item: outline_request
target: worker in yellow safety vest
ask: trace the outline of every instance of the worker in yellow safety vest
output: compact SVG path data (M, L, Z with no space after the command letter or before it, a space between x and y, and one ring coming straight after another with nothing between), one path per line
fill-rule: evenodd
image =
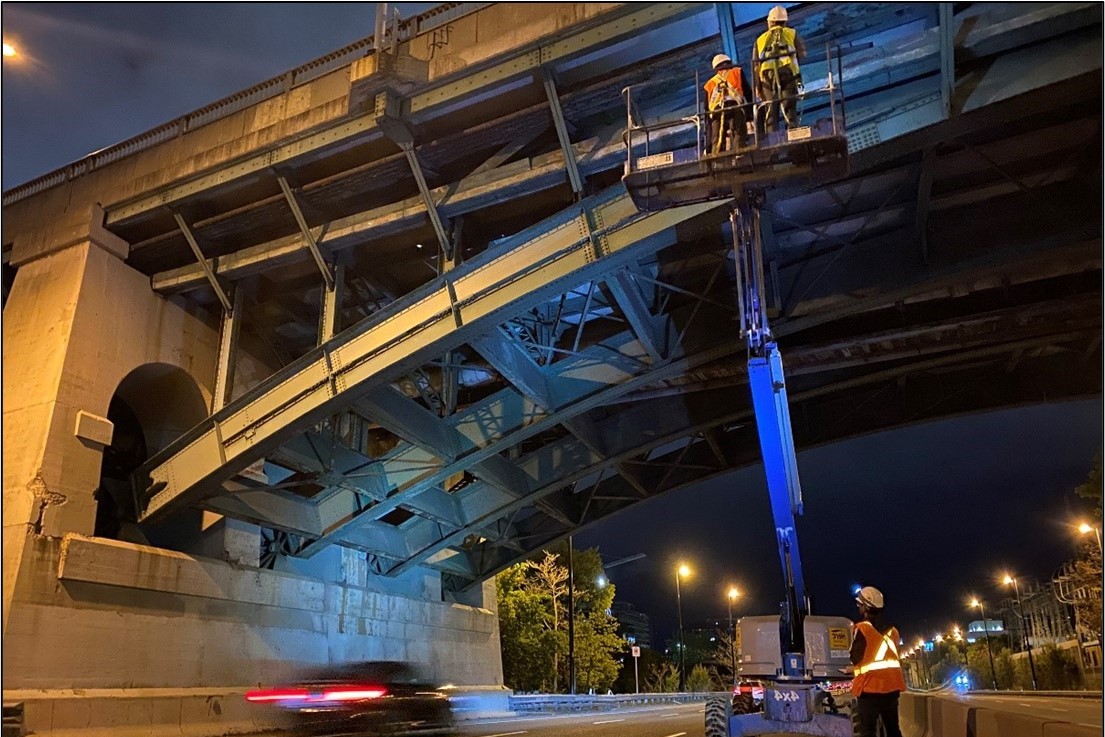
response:
M805 44L793 28L787 27L788 15L786 9L776 5L768 14L768 30L758 37L753 48L753 68L756 86L760 99L769 103L765 106L764 121L767 132L775 131L778 126L778 116L781 110L788 128L798 126L797 101L802 82L799 61L806 53Z
M715 74L703 85L706 93L708 119L706 153L717 153L734 147L742 147L746 145L747 133L745 105L746 101L740 67L735 66L731 58L725 54L716 54L710 62Z
M885 737L903 737L899 725L898 708L899 696L906 688L899 657L900 636L897 628L883 621L884 596L878 589L868 586L860 589L856 597L861 619L854 626L850 658L854 668L852 691L857 697L853 721L855 737L876 737L878 720L883 721Z

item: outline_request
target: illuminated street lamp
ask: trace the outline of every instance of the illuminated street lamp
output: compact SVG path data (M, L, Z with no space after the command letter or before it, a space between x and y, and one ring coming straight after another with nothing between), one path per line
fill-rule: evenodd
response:
M983 619L983 627L986 646L988 654L992 680L992 685L994 690L998 689L991 645L989 641L989 635L988 624L983 603L975 597L970 602L970 606L980 609Z
M8 58L14 57L17 55L17 51L13 46L6 42L3 42L3 57Z
M1024 614L1023 603L1019 591L1019 586L1016 578L1006 574L1001 582L1005 585L1012 585L1014 588L1016 599L1020 614L1022 637L1023 643L1027 651L1030 668L1033 690L1038 690L1037 678L1032 653L1031 643L1028 634L1026 618Z
M1092 532L1097 539L1097 550L1101 552L1102 546L1102 532L1101 528L1085 523L1080 524L1082 525L1078 525L1078 531L1084 535ZM8 56L8 44L4 44L4 56Z
M681 605L681 595L680 582L681 578L688 578L692 573L690 568L686 564L680 563L675 572L675 579L677 591L677 605L679 636L679 654L680 658L679 679L679 686L680 692L685 691L685 653L684 636Z
M737 675L735 649L735 632L733 624L733 611L732 609L734 601L740 596L739 590L735 587L730 587L727 593L728 603L728 613L729 633L731 648L731 662L733 677L733 685L736 686L737 680Z

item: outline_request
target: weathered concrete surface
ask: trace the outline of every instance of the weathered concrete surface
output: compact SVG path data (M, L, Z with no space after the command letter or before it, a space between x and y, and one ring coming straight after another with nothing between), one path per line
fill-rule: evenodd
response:
M153 294L146 277L124 265L114 254L88 240L21 267L4 311L3 450L4 628L6 632L17 571L28 535L60 535L67 531L91 534L96 514L93 494L99 482L102 446L76 436L80 411L106 418L110 401L123 378L140 365L159 364L188 373L204 398L210 397L217 334L200 319L176 304Z
M419 570L388 585L422 593L437 591L437 602L374 590L355 565L344 565L333 581L257 569L134 544L70 534L63 539L34 536L21 573L26 580L52 584L19 587L3 650L4 699L28 702L27 725L37 730L168 725L184 710L177 723L192 723L182 734L216 734L212 726L248 732L266 726L267 717L246 707L239 697L247 688L288 678L301 666L358 660L393 659L421 662L435 679L460 686L502 683L498 627L492 582L479 593L486 608L441 602L438 577ZM209 695L224 692L216 714Z

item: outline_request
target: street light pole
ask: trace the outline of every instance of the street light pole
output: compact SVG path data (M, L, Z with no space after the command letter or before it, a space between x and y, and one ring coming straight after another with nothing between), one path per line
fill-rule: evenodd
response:
M1002 582L1007 585L1012 584L1016 595L1016 601L1019 611L1022 634L1022 643L1027 650L1033 690L1038 690L1038 685L1031 644L1025 615L1023 605L1023 601L1019 592L1019 586L1016 578L1007 574Z
M737 683L736 655L735 654L735 631L733 623L733 614L732 609L734 600L739 596L739 592L734 586L728 590L728 619L731 655L731 664L733 679L733 686L736 687Z
M973 599L971 605L980 609L983 619L983 625L986 647L988 654L992 680L992 684L994 691L998 690L995 667L989 637L988 623L983 603L977 599Z
M570 534L567 539L568 545L568 620L569 693L575 695L577 686L576 679L575 647L574 626L575 621L574 610L574 581L573 558L573 543L572 538Z
M689 574L690 570L685 564L681 564L677 569L675 573L676 586L677 590L677 607L679 638L679 648L680 662L679 669L679 689L681 693L685 691L685 652L684 635L681 606L681 597L680 578Z

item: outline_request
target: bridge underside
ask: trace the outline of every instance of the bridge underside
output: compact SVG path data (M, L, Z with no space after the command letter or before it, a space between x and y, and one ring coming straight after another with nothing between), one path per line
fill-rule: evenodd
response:
M639 102L646 118L676 115L694 103L693 72L719 43L693 34L707 5L677 13L638 37L589 47L476 95L419 108L420 92L399 100L400 114L365 132L264 170L177 199L172 210L135 201L107 208L107 226L132 244L128 264L150 275L155 289L219 312L220 302L185 236L194 236L215 279L239 308L226 321L240 333L240 348L269 362L275 373L146 463L137 517L152 522L194 505L271 529L280 555L309 557L329 544L358 549L378 574L397 575L417 565L440 570L447 589L463 591L535 550L637 502L756 461L758 451L737 328L726 202L640 215L621 188L621 88L656 77ZM850 176L820 187L770 190L763 218L771 313L788 374L793 426L799 448L959 413L1101 393L1101 59L1088 66L1086 49L1100 49L1100 8L1023 12L997 5L984 12L1010 14L1010 23L977 24L977 5L958 13L956 47L940 46L935 6L843 5L795 13L811 49L831 38L848 44L843 62L852 150ZM941 98L941 60L954 57L951 90ZM749 48L758 23L736 28L741 48ZM806 85L816 84L818 66L808 65Z

